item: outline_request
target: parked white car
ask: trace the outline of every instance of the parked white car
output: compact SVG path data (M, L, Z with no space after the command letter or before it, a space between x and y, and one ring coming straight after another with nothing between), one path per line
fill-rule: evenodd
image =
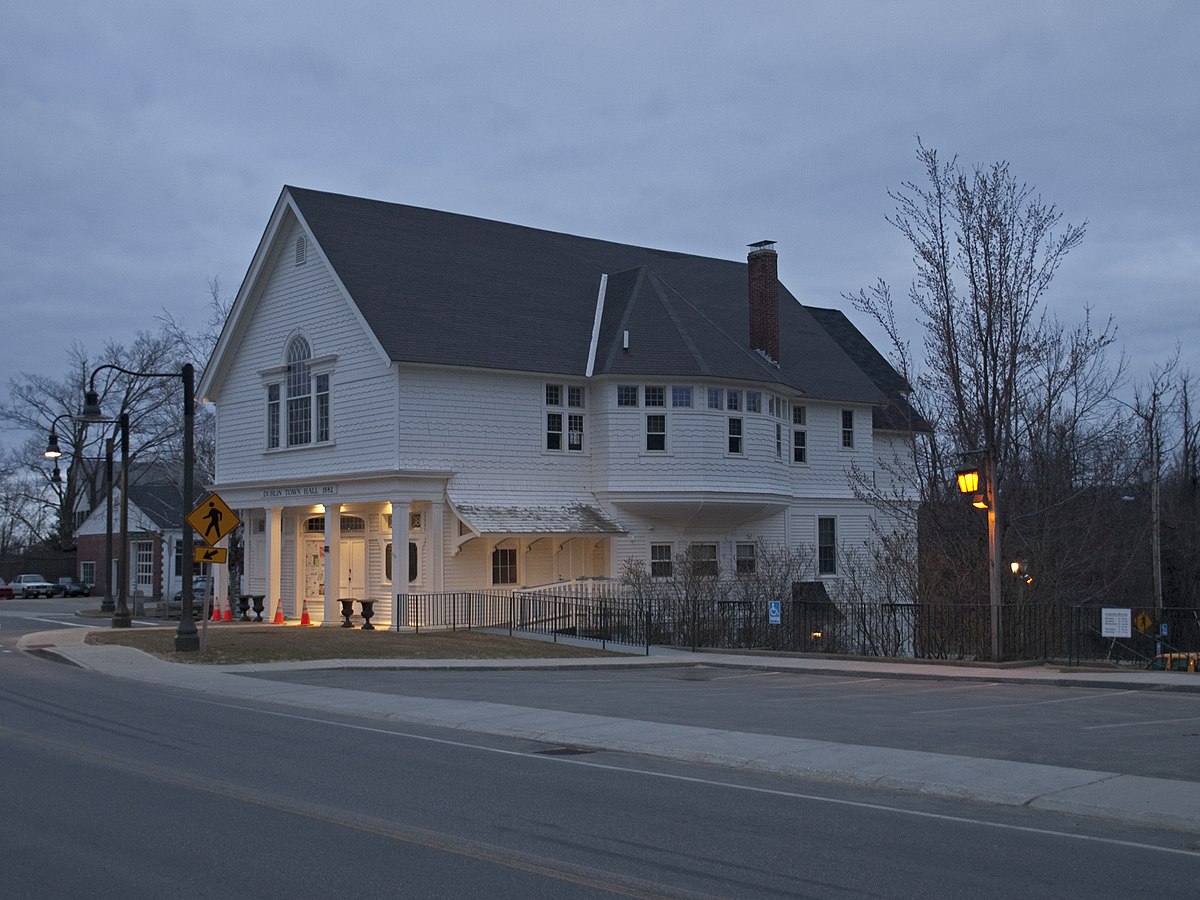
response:
M27 573L19 575L10 584L15 596L23 598L34 597L42 597L49 598L53 597L57 589L56 585L48 581L40 574Z

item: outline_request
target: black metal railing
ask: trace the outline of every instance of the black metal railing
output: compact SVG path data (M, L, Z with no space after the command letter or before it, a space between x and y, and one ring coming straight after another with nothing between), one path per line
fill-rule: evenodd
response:
M398 630L489 628L629 646L649 648L652 644L672 647L757 650L939 660L990 660L992 608L985 604L846 603L786 600L779 603L776 621L768 601L682 599L678 597L633 597L611 590L565 595L544 591L465 592L396 595L392 621ZM1159 652L1200 652L1200 610L1131 608L1129 637L1106 635L1101 608L1008 603L1001 608L1000 628L1003 660L1053 660L1072 663L1102 660L1145 665Z

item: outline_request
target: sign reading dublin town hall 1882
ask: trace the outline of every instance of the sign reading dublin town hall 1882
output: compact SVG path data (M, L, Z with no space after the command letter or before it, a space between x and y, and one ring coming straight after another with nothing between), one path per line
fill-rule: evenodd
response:
M338 491L338 484L326 484L309 486L265 489L261 493L263 498L278 498L337 495Z

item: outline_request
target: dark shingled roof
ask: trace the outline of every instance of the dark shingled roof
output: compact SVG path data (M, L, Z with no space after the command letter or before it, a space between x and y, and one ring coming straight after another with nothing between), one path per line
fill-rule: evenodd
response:
M609 277L594 374L688 378L725 378L782 384L814 398L876 404L885 402L877 385L804 306L780 284L780 366L773 365L749 347L746 264L603 241L415 207L288 187L297 209L390 359L401 362L467 366L579 376L586 372L601 274ZM629 350L623 348L624 332L629 331Z
M183 493L179 486L168 484L129 484L129 500L139 508L161 529L179 528L183 514Z
M908 399L911 386L840 310L808 307L808 311L887 397L887 405L874 409L873 426L880 430L932 432L931 426L912 406Z

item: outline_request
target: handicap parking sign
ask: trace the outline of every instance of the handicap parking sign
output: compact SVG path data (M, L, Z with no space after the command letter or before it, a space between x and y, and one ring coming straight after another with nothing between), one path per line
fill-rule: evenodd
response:
M769 624L781 624L781 601L777 600L771 600L769 603Z

